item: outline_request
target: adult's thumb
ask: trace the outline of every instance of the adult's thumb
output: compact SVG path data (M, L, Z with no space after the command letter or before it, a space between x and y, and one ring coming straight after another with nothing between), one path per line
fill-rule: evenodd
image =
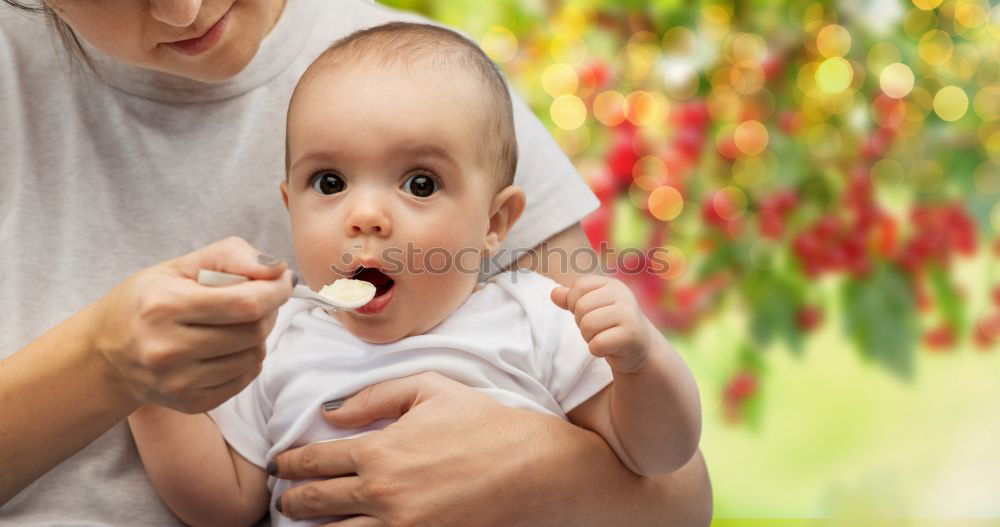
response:
M175 259L171 263L185 277L196 279L199 269L219 271L241 275L253 280L274 280L281 276L287 267L285 262L272 256L263 254L244 239L234 236L216 242Z

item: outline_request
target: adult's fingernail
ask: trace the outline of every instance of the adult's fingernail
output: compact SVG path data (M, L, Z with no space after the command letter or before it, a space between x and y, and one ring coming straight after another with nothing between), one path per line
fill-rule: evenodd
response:
M293 273L291 279L292 285L293 287L297 286L299 282L299 277L297 276L298 275Z
M283 513L282 508L282 495L281 497L280 495L275 504L275 508L277 512L282 513Z
M266 469L267 473L272 476L276 475L278 471L278 466L276 462L277 461L272 460L267 464Z
M275 256L268 254L262 253L258 255L257 260L259 264L267 266L273 266L279 264L282 260Z
M343 405L344 399L333 400L327 401L322 404L324 411L330 412L339 409Z

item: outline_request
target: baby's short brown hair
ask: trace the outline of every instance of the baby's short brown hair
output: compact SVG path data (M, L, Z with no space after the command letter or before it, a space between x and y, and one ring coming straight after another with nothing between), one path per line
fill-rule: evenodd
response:
M433 25L402 22L393 22L357 31L335 42L312 63L299 81L300 86L316 75L339 66L361 63L408 68L419 65L460 67L474 75L484 87L482 102L484 120L481 124L482 147L477 161L495 176L497 190L513 183L518 154L511 99L505 80L496 65L474 42L451 30ZM288 159L286 142L286 169Z

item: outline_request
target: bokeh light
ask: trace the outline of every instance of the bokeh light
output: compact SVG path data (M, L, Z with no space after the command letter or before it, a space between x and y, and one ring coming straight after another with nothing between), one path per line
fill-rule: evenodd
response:
M951 36L946 32L939 30L930 30L921 37L918 47L919 56L928 64L932 66L939 66L943 64L951 58L953 50L953 42Z
M744 155L754 156L762 152L767 147L769 136L766 128L760 122L751 120L752 121L746 121L738 125L734 133L734 140L737 147Z
M550 115L553 122L560 128L564 130L573 130L583 125L587 115L586 105L577 97L572 95L561 95L552 102L550 109Z
M834 94L842 92L850 86L853 79L853 70L850 64L845 60L839 57L835 57L824 60L818 67L816 71L816 82L820 89L825 93Z
M684 205L683 199L679 191L670 186L662 186L653 190L650 194L648 200L648 210L658 219L664 221L670 221L674 219L682 212Z
M945 121L956 121L964 116L968 108L968 97L962 89L956 86L946 86L937 92L934 98L934 107L935 113Z
M907 96L912 90L914 86L914 76L909 67L904 64L898 63L894 63L887 66L883 69L879 79L881 88L888 96L899 99Z
M628 112L628 104L625 96L616 91L607 91L600 94L594 99L593 106L593 111L596 119L605 126L616 126L625 120Z
M668 280L676 280L682 277L687 269L688 265L688 259L683 250L677 246L667 245L662 248L662 259L665 263L664 269L658 274L661 279Z
M499 63L504 63L509 61L516 55L518 48L518 41L514 34L508 29L502 26L493 26L483 37L480 41L480 44L485 53L493 60Z
M832 24L823 28L816 37L817 41L817 49L822 56L829 58L845 56L850 49L851 45L851 38L849 33L846 28L835 24Z
M544 71L541 78L542 86L549 95L556 97L563 95L570 95L575 93L579 84L579 79L575 70L568 65L560 63L556 63L547 67Z

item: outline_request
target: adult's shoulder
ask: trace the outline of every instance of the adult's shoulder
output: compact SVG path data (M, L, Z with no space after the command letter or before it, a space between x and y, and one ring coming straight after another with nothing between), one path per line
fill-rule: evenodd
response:
M43 93L59 89L72 81L68 76L72 70L72 66L58 36L43 16L20 12L3 5L0 9L0 95L0 106L11 104L21 104L23 98L30 96L34 98L41 97Z
M32 64L45 63L50 63L57 60L59 40L57 35L43 15L25 13L6 6L0 6L0 66L6 76L10 74L14 68L22 68Z

